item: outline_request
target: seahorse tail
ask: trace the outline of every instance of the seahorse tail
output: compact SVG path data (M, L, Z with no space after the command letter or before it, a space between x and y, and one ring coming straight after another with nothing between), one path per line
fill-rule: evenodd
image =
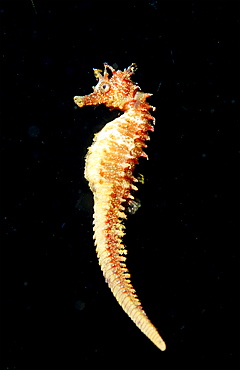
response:
M142 308L140 302L130 281L130 275L128 271L124 262L126 258L120 254L111 258L114 256L109 255L109 252L105 253L101 253L99 249L98 253L99 263L103 272L104 276L109 287L120 305L123 309L136 325L158 348L163 351L166 349L165 343L159 334L157 330L148 318L145 312ZM114 259L115 263L112 262Z
M166 347L165 343L154 326L148 318L142 307L135 290L132 285L130 279L130 275L125 263L127 251L122 243L122 237L124 234L124 226L121 222L119 215L125 216L125 214L115 208L110 217L104 216L104 212L99 212L102 216L101 218L94 216L94 229L97 248L96 249L100 266L106 281L113 294L122 308L138 327L157 347L163 351Z

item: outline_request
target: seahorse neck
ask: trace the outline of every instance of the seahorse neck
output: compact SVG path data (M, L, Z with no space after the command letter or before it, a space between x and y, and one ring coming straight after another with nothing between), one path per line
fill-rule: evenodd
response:
M150 123L151 120L153 124L155 123L155 119L151 114L148 109L155 109L146 102L139 104L134 104L128 105L124 111L123 115L121 116L122 120L129 120L127 119L133 120L137 125L137 123L142 124ZM148 124L148 129L152 130L149 126Z

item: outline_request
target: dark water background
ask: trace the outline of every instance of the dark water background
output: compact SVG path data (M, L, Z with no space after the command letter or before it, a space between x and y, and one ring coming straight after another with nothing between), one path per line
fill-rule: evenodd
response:
M33 1L20 1L0 1L1 42L1 333L1 370L147 369L239 369L239 249L238 220L239 192L238 186L239 122L239 3L234 1ZM134 62L139 66L133 78L145 92L154 93L149 102L156 107L156 125L147 149L149 161L142 159L138 169L146 179L138 193L142 206L128 221L125 241L129 251L128 262L133 282L145 310L166 341L167 351L162 353L139 331L118 305L104 281L98 264L92 237L92 196L83 175L85 155L95 133L116 115L104 107L78 109L73 102L73 96L88 94L95 82L92 68L103 68L104 61L122 70Z

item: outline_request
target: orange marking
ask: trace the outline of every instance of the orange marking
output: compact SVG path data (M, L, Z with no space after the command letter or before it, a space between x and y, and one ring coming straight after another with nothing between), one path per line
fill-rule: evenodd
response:
M150 321L143 309L130 280L130 275L125 263L127 252L122 242L125 227L121 221L127 217L124 212L126 203L134 199L132 192L138 189L133 183L139 180L134 178L133 173L139 157L147 157L143 150L146 146L145 141L150 139L146 131L153 131L153 127L150 122L155 120L148 111L156 109L146 102L146 98L152 95L141 92L139 86L132 82L130 77L137 67L133 64L123 71L117 70L105 63L103 76L100 70L94 68L94 73L98 81L91 94L84 96L75 96L74 101L80 107L91 105L103 104L112 109L117 108L125 113L121 116L106 124L102 130L94 136L93 143L89 149L86 157L85 176L94 195L94 236L98 258L104 276L113 294L123 309L145 335L162 351L166 349L165 343L154 326Z

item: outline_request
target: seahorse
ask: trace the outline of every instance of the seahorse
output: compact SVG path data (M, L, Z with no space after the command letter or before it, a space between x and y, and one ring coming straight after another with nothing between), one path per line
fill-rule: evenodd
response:
M91 94L83 96L75 96L74 101L79 107L102 104L112 109L118 109L124 113L105 125L102 130L94 136L93 143L88 149L85 161L85 177L94 196L94 236L97 254L102 272L108 285L119 304L140 330L162 351L166 350L166 345L156 328L150 321L142 307L135 290L131 284L130 275L125 262L127 252L122 239L125 234L123 220L127 218L126 211L127 205L134 200L133 192L139 189L135 184L138 180L134 177L133 172L140 156L148 158L143 148L147 147L145 141L150 139L147 131L153 131L155 120L148 110L156 110L145 100L153 94L143 93L138 85L131 80L131 76L138 67L132 63L125 71L116 70L105 62L103 75L101 70L94 69L95 76L98 81Z

